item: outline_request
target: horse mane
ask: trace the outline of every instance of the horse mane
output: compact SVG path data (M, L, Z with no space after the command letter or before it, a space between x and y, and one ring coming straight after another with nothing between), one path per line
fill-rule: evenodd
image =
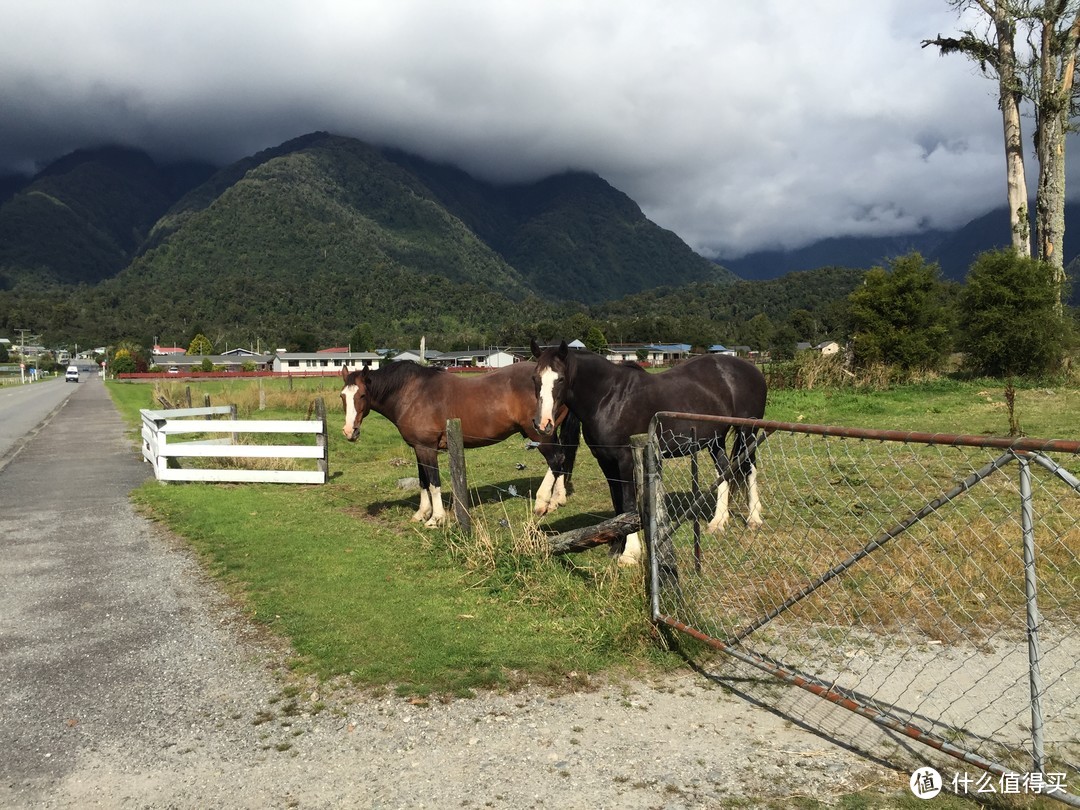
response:
M377 399L382 399L396 391L408 381L418 378L430 378L447 373L444 368L423 365L411 360L402 360L389 362L368 375L366 383L370 395Z

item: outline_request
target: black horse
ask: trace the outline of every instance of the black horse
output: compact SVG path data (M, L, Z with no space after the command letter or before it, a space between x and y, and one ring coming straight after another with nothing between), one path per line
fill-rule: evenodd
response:
M537 400L536 428L547 436L556 428L553 417L565 405L580 421L584 437L608 482L615 513L619 514L635 505L635 487L630 436L647 433L652 417L661 411L761 419L766 406L767 388L763 374L752 362L726 355L709 355L692 358L665 372L652 375L636 365L616 364L592 352L569 349L566 343L542 350L533 340L532 351L537 360L533 377ZM736 428L731 458L738 460L733 470L725 450L728 425L668 419L664 421L661 442L666 456L687 455L701 448L709 449L719 474L716 511L707 529L718 533L727 522L730 483L746 487L749 502L747 525L756 528L762 522L750 430ZM636 564L640 556L640 543L635 533L627 536L620 564Z

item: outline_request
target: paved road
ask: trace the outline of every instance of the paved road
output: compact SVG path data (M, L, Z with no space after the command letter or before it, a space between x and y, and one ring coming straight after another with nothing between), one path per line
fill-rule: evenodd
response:
M33 433L52 412L64 404L77 387L59 379L27 385L10 383L0 386L0 469L16 454Z
M78 386L58 382L33 386L43 398L60 395L61 402L0 472L0 807L120 806L134 774L153 773L179 744L191 751L190 735L198 737L212 724L250 725L252 716L271 698L276 683L260 665L243 659L230 630L220 623L229 613L213 614L216 592L207 587L189 556L170 545L167 537L133 512L127 494L150 475L100 380L85 376ZM182 788L170 785L164 796L182 795Z

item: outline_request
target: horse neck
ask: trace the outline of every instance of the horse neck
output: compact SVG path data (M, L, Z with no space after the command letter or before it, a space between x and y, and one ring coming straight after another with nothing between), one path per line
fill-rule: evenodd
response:
M581 354L568 359L567 373L568 383L564 397L565 403L583 422L596 412L596 408L609 391L611 385L617 382L623 370L595 354Z
M366 390L369 408L387 418L396 424L402 394L417 376L407 367L398 367L387 365L370 372L367 379Z

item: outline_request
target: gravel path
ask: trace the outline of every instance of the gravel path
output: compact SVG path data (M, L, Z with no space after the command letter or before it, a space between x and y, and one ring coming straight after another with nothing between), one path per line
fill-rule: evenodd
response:
M235 808L418 808L422 807L689 808L783 806L792 795L812 796L824 802L866 786L892 795L906 786L907 775L855 754L695 674L667 676L655 682L605 683L559 694L537 688L441 703L415 702L291 680L282 664L289 650L243 620L202 571L182 543L132 511L126 493L147 476L100 381L85 382L0 475L0 807ZM861 720L824 706L843 737L865 732ZM767 687L780 702L805 700L776 685Z

